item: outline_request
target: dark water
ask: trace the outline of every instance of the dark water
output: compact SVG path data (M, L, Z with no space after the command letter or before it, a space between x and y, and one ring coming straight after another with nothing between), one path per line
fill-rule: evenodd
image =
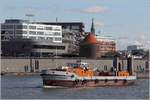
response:
M149 97L149 80L147 79L139 79L134 86L118 87L106 87L88 88L66 88L68 89L62 88L50 88L46 89L42 88L42 81L40 77L41 76L1 76L1 98L4 99L148 99Z

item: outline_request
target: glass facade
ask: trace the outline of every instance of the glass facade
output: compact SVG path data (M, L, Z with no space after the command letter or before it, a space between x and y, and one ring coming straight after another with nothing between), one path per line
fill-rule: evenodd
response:
M27 38L34 39L38 39L54 42L62 42L62 31L61 26L51 25L37 24L33 23L35 24L29 23L14 23L16 22L10 23L12 21L9 21L9 23L4 23L1 25L2 29L1 33L4 35L6 35L13 34L11 35L15 38L18 38L14 36L16 35L16 36L18 35L23 37L22 38L24 37L23 36L27 36L25 37L24 38ZM3 36L6 37L8 36Z

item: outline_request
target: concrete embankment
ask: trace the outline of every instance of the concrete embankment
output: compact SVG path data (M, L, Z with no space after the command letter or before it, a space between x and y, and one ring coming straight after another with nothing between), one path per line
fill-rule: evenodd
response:
M52 58L46 59L41 59L43 58L37 59L21 58L2 58L1 61L1 72L40 72L42 69L55 68L59 66L63 66L67 64L65 63L71 62L75 62L80 59L72 58L74 59L69 58L63 59L65 58L57 59ZM101 70L110 71L113 66L113 59L82 59L83 62L89 63L89 67L92 68L97 68ZM146 60L134 60L134 71L143 71L148 69L149 68L146 63ZM126 69L127 64L127 60L119 60L119 63L122 64L120 65L125 67L122 69Z

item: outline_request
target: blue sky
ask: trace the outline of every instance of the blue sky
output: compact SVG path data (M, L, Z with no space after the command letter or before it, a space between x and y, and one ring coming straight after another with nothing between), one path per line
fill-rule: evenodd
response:
M85 23L85 30L89 32L91 25L91 19L94 18L97 35L98 34L105 36L111 36L116 39L117 43L117 48L120 49L126 49L126 46L132 44L144 44L146 48L150 48L150 10L150 0L1 0L0 7L0 22L4 22L5 19L10 18L29 19L24 15L28 14L32 14L31 13L35 15L33 18L29 18L33 21L55 21L56 17L58 18L58 21L80 21ZM97 32L101 31L101 33Z

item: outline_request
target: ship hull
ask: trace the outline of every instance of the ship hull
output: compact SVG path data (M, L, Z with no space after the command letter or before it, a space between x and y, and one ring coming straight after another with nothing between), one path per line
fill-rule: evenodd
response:
M136 76L100 76L84 77L80 77L72 73L69 72L65 73L67 72L52 71L54 72L49 71L48 72L41 75L43 80L43 86L45 87L49 86L53 86L70 87L95 87L112 86L124 86L133 85L136 79Z
M72 80L43 80L43 86L55 86L70 87L97 87L112 86L126 86L133 85L135 81L136 80L110 80L106 79L108 80L83 80L85 81L81 80L74 80L76 81Z

